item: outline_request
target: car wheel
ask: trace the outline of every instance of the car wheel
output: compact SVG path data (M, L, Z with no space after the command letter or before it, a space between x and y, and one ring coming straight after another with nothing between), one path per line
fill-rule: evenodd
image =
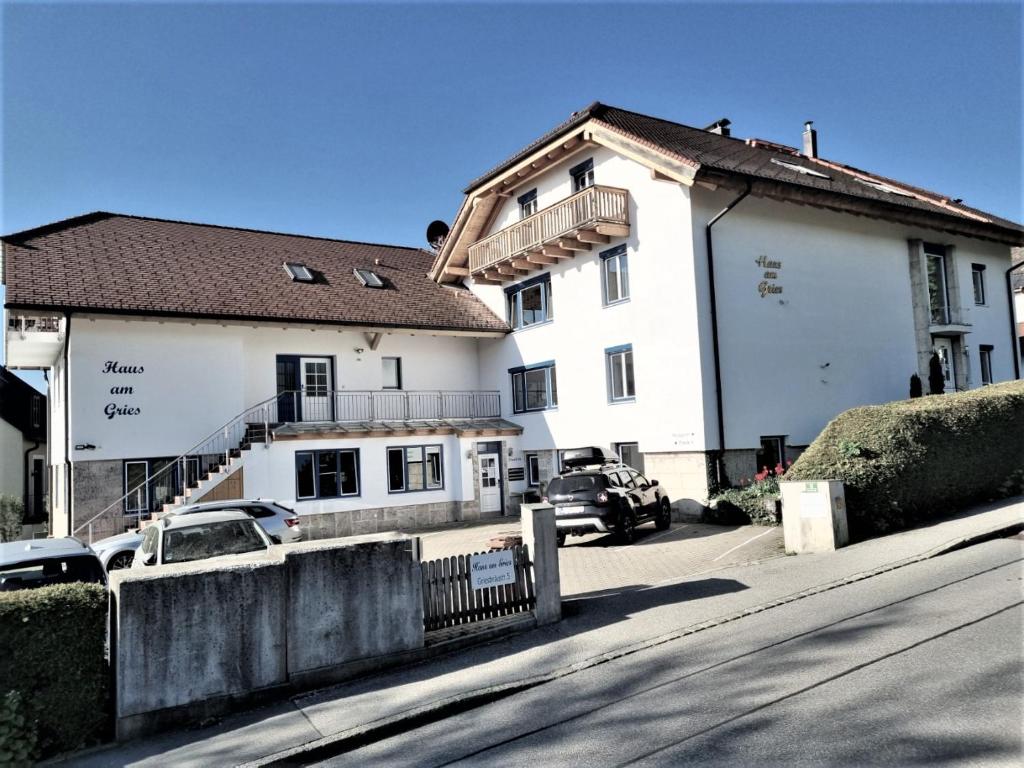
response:
M636 535L635 531L636 523L632 510L624 509L620 515L617 533L617 537L620 544L631 544L635 541Z
M132 567L131 566L134 558L134 551L124 551L116 554L108 561L107 568L108 572Z
M567 534L560 532L556 534L557 546L560 548L564 546L566 540Z
M663 499L661 503L660 510L655 523L657 530L666 530L670 528L671 522L671 507L667 499Z

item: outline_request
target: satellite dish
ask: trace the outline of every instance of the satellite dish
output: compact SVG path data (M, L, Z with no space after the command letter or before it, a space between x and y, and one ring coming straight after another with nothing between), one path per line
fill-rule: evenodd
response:
M436 220L428 225L426 232L426 238L429 245L435 249L439 249L443 243L449 232L449 227L444 221Z

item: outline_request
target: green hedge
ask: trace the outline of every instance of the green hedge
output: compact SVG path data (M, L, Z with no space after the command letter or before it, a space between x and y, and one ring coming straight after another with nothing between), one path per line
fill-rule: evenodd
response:
M962 393L931 396L848 410L832 421L786 473L786 480L813 480L836 479L844 481L851 536L857 539L909 526L968 505L1024 492L1024 381L990 386Z
M83 746L100 737L108 720L108 668L104 656L107 620L107 592L101 585L65 584L0 594L0 694L5 704L0 731L0 764L4 754L18 754L25 743L35 744L37 758ZM13 690L20 695L8 697Z

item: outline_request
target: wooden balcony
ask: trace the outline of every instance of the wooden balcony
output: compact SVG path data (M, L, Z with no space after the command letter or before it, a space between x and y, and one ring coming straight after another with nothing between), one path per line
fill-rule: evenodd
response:
M25 315L6 312L6 334L7 366L28 369L45 368L54 365L62 350L65 336L62 317L58 316L29 314Z
M629 235L628 192L624 189L602 186L591 186L508 227L469 246L469 272L478 282L501 282L571 257L578 252L591 250L594 245L607 244L612 237L623 237Z

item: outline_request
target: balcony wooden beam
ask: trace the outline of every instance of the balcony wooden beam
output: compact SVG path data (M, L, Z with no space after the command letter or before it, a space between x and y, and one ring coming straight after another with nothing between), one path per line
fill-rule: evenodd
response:
M475 276L472 278L475 283L490 285L499 285L503 282L499 279L493 279L480 275L482 276Z
M527 259L529 258L516 258L511 260L511 264L513 268L525 271L531 271L537 267Z
M486 269L483 274L483 279L498 283L504 282L503 276L495 269Z
M628 236L630 232L630 228L629 224L614 224L605 223L596 225L596 230L599 234L611 237L624 237Z
M575 251L588 251L592 249L592 244L582 242L574 238L564 238L557 241L557 246L560 248Z
M450 274L458 276L467 276L471 273L468 267L449 266L446 271Z
M574 255L572 251L553 245L546 245L543 249L543 254L548 257L556 257L551 260L555 261L559 258L570 258Z
M503 264L499 264L496 268L501 275L514 276L527 273L527 270L518 269L507 263Z
M533 264L542 265L557 263L558 259L553 256L540 253L534 253L532 252L527 254L526 260Z
M596 244L606 244L610 242L610 237L593 230L580 230L573 233L575 237L582 242Z

